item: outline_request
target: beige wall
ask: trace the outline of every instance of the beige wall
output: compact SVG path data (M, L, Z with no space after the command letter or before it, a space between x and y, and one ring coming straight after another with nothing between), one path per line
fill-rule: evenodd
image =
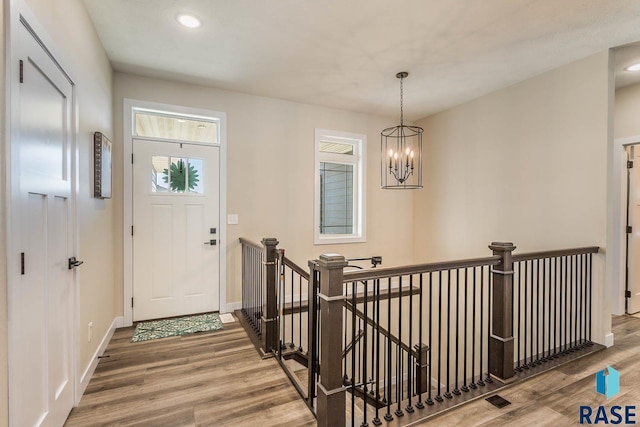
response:
M417 123L425 129L425 190L415 193L413 214L414 258L421 260L455 259L490 254L487 245L493 241L509 241L515 243L519 252L596 245L606 247L606 192L609 94L609 54L603 52L427 118ZM599 274L603 274L603 257L599 257Z
M350 256L382 255L385 266L405 263L411 259L411 192L384 191L379 188L379 131L385 127L395 124L392 119L231 92L204 87L116 73L115 78L115 118L116 124L114 156L117 248L122 248L122 187L122 110L123 98L129 98L226 112L228 123L228 183L227 200L228 212L239 214L239 225L228 225L228 252L227 302L241 301L239 236L258 241L263 237L277 237L291 258L306 269L306 261L326 252L335 252ZM315 127L366 134L368 139L367 156L367 244L313 245L313 187L314 131ZM116 259L117 277L122 278L122 259ZM122 296L118 296L117 302L122 310Z
M640 84L636 84L619 89L615 93L615 132L614 134L616 138L621 138L640 135Z
M91 361L93 355L114 318L113 300L115 283L113 269L114 250L113 241L113 202L92 199L92 133L99 130L109 135L113 135L112 88L113 73L109 62L86 12L81 0L26 0L27 4L54 43L54 51L75 80L77 91L78 115L78 149L79 179L78 204L79 246L76 256L85 262L79 271L80 313L78 336L78 376L82 373ZM0 329L2 336L0 345L0 426L7 423L6 363L7 357L5 285L5 273L0 284ZM93 321L93 340L87 343L87 324ZM4 225L2 231L2 252L4 252ZM0 64L0 73L4 73L4 65ZM0 259L4 262L5 256L0 253ZM2 199L7 200L4 192Z

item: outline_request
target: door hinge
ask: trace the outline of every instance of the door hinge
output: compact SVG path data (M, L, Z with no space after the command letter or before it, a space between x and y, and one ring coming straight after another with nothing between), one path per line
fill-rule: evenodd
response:
M631 292L630 290L626 290L625 293L625 298L631 298Z
M22 83L24 82L24 65L23 60L19 60L19 82Z
M630 234L631 232L632 234L632 226L626 226L626 233Z
M133 309L134 305L134 299L132 296L131 301L131 306Z
M629 169L633 168L633 161L627 161L627 168Z
M25 252L21 253L21 275L24 275L25 273Z
M131 229L131 236L135 235L134 234L134 227L132 224Z

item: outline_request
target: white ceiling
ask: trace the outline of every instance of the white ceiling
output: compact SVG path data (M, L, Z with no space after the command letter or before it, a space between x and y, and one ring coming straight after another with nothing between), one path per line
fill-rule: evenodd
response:
M408 70L411 74L405 82L405 115L410 119L417 119L606 49L640 40L640 1L635 0L136 0L84 0L86 6L115 70L203 84L234 91L362 112L394 116L399 115L399 85L395 73ZM189 31L178 25L174 17L181 12L193 13L203 21L203 27Z

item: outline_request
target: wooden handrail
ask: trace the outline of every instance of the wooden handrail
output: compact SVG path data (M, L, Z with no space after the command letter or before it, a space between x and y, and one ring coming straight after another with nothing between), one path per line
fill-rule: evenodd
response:
M367 316L360 310L356 308L355 313L357 317L363 320L370 326L387 338L396 345L406 352L410 354L413 358L418 359L419 355L414 349L409 348L409 346L403 342L397 337L389 332L388 330L381 326L377 326L374 320ZM352 302L348 300L344 300L344 305L347 310L352 311L354 310ZM346 349L343 353L343 358L346 351Z
M258 250L264 250L264 248L262 244L256 243L244 238L240 237L239 240L241 244L247 246L252 247Z
M591 246L589 247L583 247L579 248L567 249L544 251L535 252L518 254L513 254L512 257L513 262L516 262L529 260L549 258L584 254L599 253L599 247L595 246Z
M447 270L462 268L467 268L479 266L493 266L498 264L501 258L498 256L491 256L480 258L443 262L395 267L376 268L374 269L353 271L344 273L343 280L345 282L360 281L408 275Z
M301 267L299 266L294 262L285 256L283 258L283 263L290 268L304 279L308 281L310 276L308 271L306 271Z

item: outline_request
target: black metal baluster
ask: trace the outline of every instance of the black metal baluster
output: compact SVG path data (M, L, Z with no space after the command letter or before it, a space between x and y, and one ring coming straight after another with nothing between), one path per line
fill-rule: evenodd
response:
M584 266L583 277L583 288L584 292L583 303L583 312L584 310L583 319L583 347L588 346L587 333L587 317L589 298L588 299L587 288L588 278L587 274L588 270L588 262L589 254L584 254L583 257L584 257L583 262Z
M437 374L438 392L435 398L436 401L441 402L444 400L441 394L441 371L442 349L442 297L442 277L441 271L438 271L439 297L438 324L438 370Z
M524 322L522 342L523 342L523 353L524 359L522 368L529 369L529 366L527 362L527 321L528 299L528 288L527 284L528 266L528 261L524 261L524 313L523 318Z
M255 251L250 251L250 255L251 259L250 264L251 276L253 280L253 285L251 291L251 317L254 329L260 333L260 327L259 329L260 322L257 321L257 290L261 285L261 275L257 274L258 272L256 266L256 255Z
M523 304L521 300L522 298L522 261L514 263L514 271L517 266L517 287L514 280L514 286L518 292L517 303L513 306L515 310L517 306L517 329L515 328L513 329L518 331L517 332L518 339L515 343L516 347L517 361L516 367L516 371L521 372L524 370L521 364L521 345L522 341L521 324L521 313ZM514 293L515 295L515 288Z
M577 308L577 313L576 318L577 322L576 329L577 330L576 337L576 347L581 347L583 343L582 340L582 332L581 328L582 322L582 268L582 255L577 255L576 259L577 269Z
M259 298L260 292L262 288L262 279L261 268L263 268L261 265L261 260L258 253L254 249L253 254L254 262L252 262L254 272L252 277L256 277L259 280L256 280L257 286L254 285L253 306L253 310L254 324L257 331L261 333L261 325L259 313L262 308L259 304Z
M292 268L291 271L290 281L291 289L291 295L290 299L291 309L291 328L290 337L291 341L289 344L289 348L295 348L294 339L295 321L294 306L295 308L294 295L294 272ZM286 299L285 302L286 304Z
M432 272L429 272L429 319L428 344L429 348L428 353L428 374L427 379L428 397L426 403L430 406L434 404L432 397L432 355L433 351L432 340L432 328L433 330L432 322L433 300L432 277Z
M367 385L367 362L368 356L366 353L367 348L368 328L367 322L365 319L362 339L364 351L361 352L362 362L362 372L361 377L363 397L363 421L360 427L368 427L367 416L367 396L368 392ZM368 286L369 280L363 280L364 290L364 300L363 304L364 318L368 320Z
M580 333L580 337L582 341L582 346L583 348L587 346L587 320L586 322L587 314L587 254L583 254L581 258L582 258L582 280L580 283L580 292L582 295L582 300L580 320L582 324Z
M397 369L396 380L397 402L397 407L394 413L396 416L400 417L404 415L401 405L404 381L402 366L402 361L403 359L400 345L397 345L397 352L396 361ZM402 341L402 299L403 295L402 290L402 276L399 276L399 281L398 314L398 340Z
M544 362L546 358L545 354L545 337L546 339L545 331L546 333L545 326L545 322L546 318L545 314L546 290L545 283L546 285L545 279L547 271L546 270L546 257L541 260L542 264L542 278L541 282L542 290L542 310L541 317L542 315L541 349L541 362Z
M587 320L587 339L590 345L592 344L591 334L592 328L592 313L593 305L592 282L592 261L593 257L591 253L588 256L588 287L589 303L588 307L589 309Z
M375 365L374 357L378 356L375 350L376 335L375 330L377 318L376 313L376 285L377 279L372 279L372 293L371 298L368 298L368 304L370 304L372 313L371 318L373 323L370 326L368 321L365 321L365 328L370 327L371 336L368 341L370 344L370 349L365 357L371 356L371 362L369 371L367 371L367 376L369 384L369 395L375 398Z
M387 374L387 370L388 366L387 361L387 353L386 349L388 346L388 337L384 337L383 361L383 370L382 374L383 378L383 385L382 402L388 406L388 402L387 395L388 397Z
M480 308L480 320L479 324L480 334L479 341L480 345L479 354L479 379L476 383L480 386L484 386L485 384L483 377L483 349L484 337L483 338L484 327L484 268L482 265L480 268L480 296L479 300ZM491 274L490 271L490 266L489 269L489 274Z
M425 361L423 359L424 353L422 350L424 344L423 327L423 273L421 273L419 277L419 320L418 324L419 328L418 334L419 338L418 346L419 361L416 372L417 372L417 378L418 400L416 404L416 408L421 409L425 408L422 402L422 395L424 392L423 384L425 384L426 377L424 378L423 366Z
M563 268L564 272L563 291L564 306L563 321L564 325L563 332L563 345L562 352L565 353L568 348L569 336L568 332L569 324L569 304L568 306L569 298L569 260L567 255L563 259Z
M380 279L375 279L375 302L376 306L375 315L375 331L374 335L376 347L375 352L375 391L373 395L377 403L380 399L380 385L379 381L380 373L380 339L381 341L380 326ZM380 404L375 404L375 416L371 423L376 426L380 426L382 423L379 417Z
M469 385L470 389L476 389L477 387L475 380L475 371L476 359L475 357L476 339L475 340L476 333L476 273L477 267L473 267L472 288L473 297L472 298L472 340L471 373L471 381Z
M560 287L558 283L558 257L553 258L553 354L554 360L558 355L558 344L559 346L558 338L560 335L560 322L558 312L558 300L560 295L559 292Z
M356 338L357 340L356 327L357 293L356 282L352 282L351 308L352 314L351 319L352 323L351 340L351 388L351 411L352 425L354 425L355 413L356 379Z
M302 276L298 274L299 280L299 293L298 297L299 303L298 308L299 306L299 331L298 329L299 335L298 342L299 346L298 347L298 351L303 352L302 339L302 284Z
M392 360L391 362L392 357L391 340L388 336L387 343L387 374L388 378L387 401L387 411L384 417L387 422L393 420L393 417L390 412L392 401ZM387 289L388 312L387 315L387 330L390 335L391 333L391 279L389 276L387 283L388 288Z
M534 287L535 293L535 335L531 336L534 340L535 346L535 361L533 362L534 366L539 364L540 356L539 340L540 336L540 315L539 306L540 300L539 296L540 274L540 260L534 260L535 266L535 283Z
M453 392L456 395L460 395L461 393L458 387L459 385L459 321L460 315L459 311L460 293L459 284L460 274L460 269L456 269L456 288L455 311L455 316L456 318L455 327L455 386Z
M467 386L467 338L468 316L467 304L468 296L468 289L467 285L468 281L468 268L465 268L464 273L464 327L463 332L464 339L463 352L463 385L461 388L462 391L467 392L470 390Z
M540 275L538 270L540 266L537 259L531 261L531 366L537 366L538 348L538 332L539 328L538 323L538 292L539 286L538 280ZM535 302L533 302L534 298L534 294L536 295ZM533 321L534 313L536 321ZM535 341L535 348L533 345ZM534 280L534 275L535 277L535 283Z
M535 334L534 329L534 310L535 305L534 300L534 290L535 286L534 277L534 272L536 268L535 260L531 260L530 280L531 296L531 310L530 325L531 329L530 340L530 348L531 352L530 357L530 365L531 367L535 366L534 355L535 357L534 348L534 338Z
M452 398L452 395L450 391L450 367L451 363L450 354L450 343L451 327L450 323L451 319L451 270L449 270L447 276L447 332L446 363L447 363L446 370L446 391L444 395L447 398Z
M570 267L569 276L570 274L569 282L569 286L570 292L569 297L570 301L569 322L569 350L572 350L575 341L574 338L574 276L574 256L569 256L570 263Z
M347 368L347 344L348 346L347 337L347 324L346 319L343 323L344 334L344 340L343 345L344 351L344 355L342 359L343 361L343 376L345 383L348 379ZM353 349L350 350L353 351Z
M412 357L411 352L413 348L413 344L412 340L413 334L413 275L409 275L409 280L409 334L408 343L409 343L407 355L408 386L407 392L408 398L408 406L404 409L409 413L415 412L412 405L413 387L414 386L413 379L413 367L416 363L412 363ZM419 319L420 324L423 319Z
M552 356L552 294L552 260L550 257L548 260L548 265L549 265L547 278L548 290L548 302L547 306L548 316L548 325L547 348L547 360L550 360Z

